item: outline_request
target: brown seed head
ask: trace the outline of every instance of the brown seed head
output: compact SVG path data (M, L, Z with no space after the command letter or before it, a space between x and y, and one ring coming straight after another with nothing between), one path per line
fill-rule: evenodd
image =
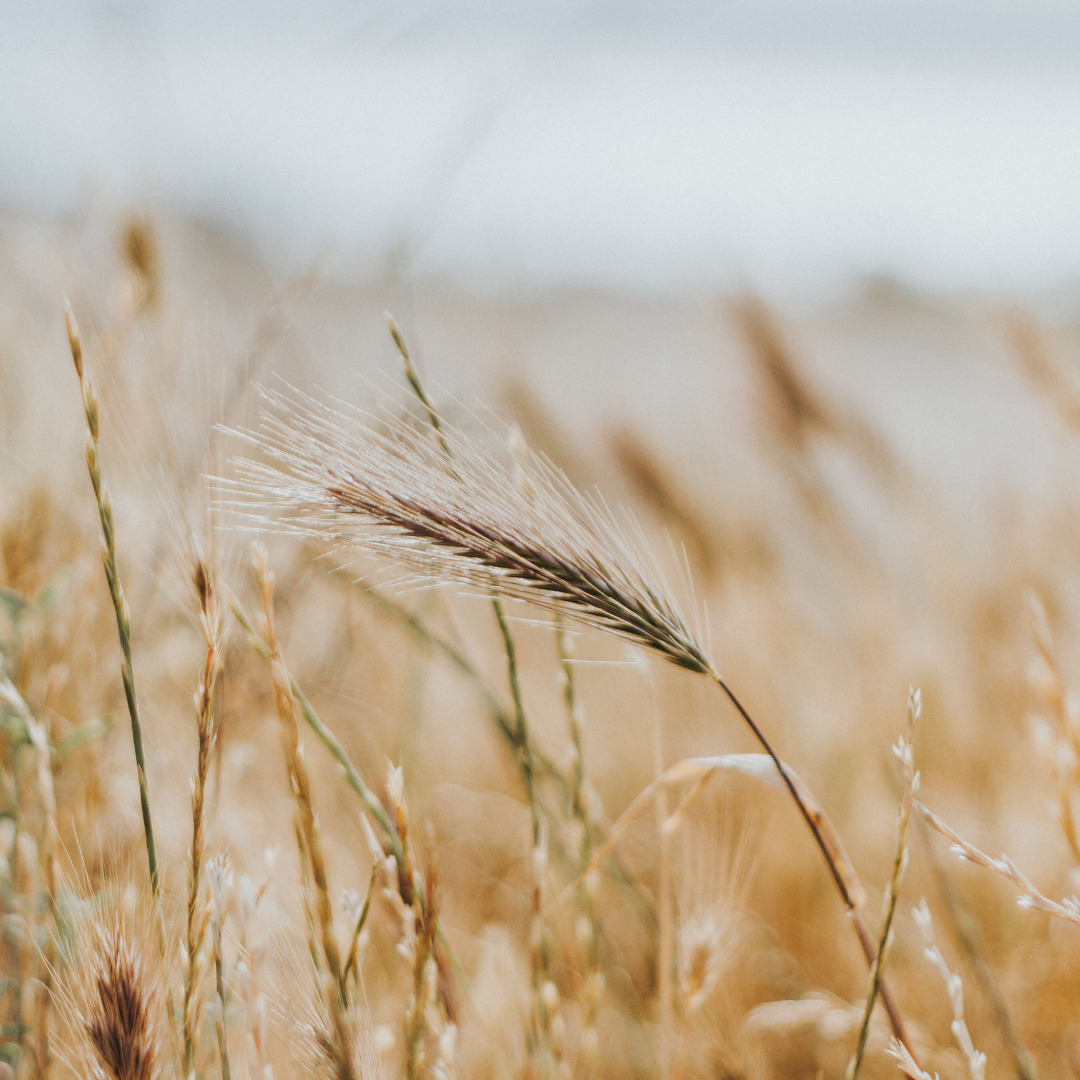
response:
M152 993L151 975L144 960L120 926L107 926L98 929L97 951L90 974L89 998L85 1014L81 1018L84 1029L109 1080L155 1080L158 1070L152 1006L150 1000Z

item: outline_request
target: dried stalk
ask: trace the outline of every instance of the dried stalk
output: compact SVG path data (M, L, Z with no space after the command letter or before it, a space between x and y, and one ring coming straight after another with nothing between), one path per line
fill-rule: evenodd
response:
M1010 857L1004 854L998 860L988 856L961 837L923 804L916 800L915 807L930 826L952 842L952 851L961 858L990 870L1004 877L1017 888L1020 894L1016 900L1019 906L1041 911L1080 926L1080 897L1063 898L1061 902L1054 901L1041 894L1019 869Z
M321 949L331 983L326 989L327 1004L332 1024L340 1080L356 1080L353 1068L353 1037L348 1008L349 999L333 924L333 917L324 856L311 796L310 782L301 750L292 681L284 662L276 636L273 607L274 576L267 565L265 552L257 548L255 564L265 619L265 638L270 656L277 709L281 726L286 762L298 810L299 824L310 865L315 901L315 916L320 936Z
M866 1003L856 1051L847 1071L847 1080L857 1080L868 1040L873 1012L881 987L885 964L892 940L892 927L898 900L900 883L908 861L907 833L912 805L919 788L920 777L914 766L913 739L915 726L921 712L921 691L909 692L907 716L907 736L901 736L894 750L904 772L905 785L898 815L897 841L892 872L885 899L885 913L871 976L870 990Z
M195 696L198 737L197 770L192 785L192 813L193 827L190 864L185 943L187 962L185 977L182 1021L184 1042L184 1076L190 1076L194 1066L195 1044L195 1018L193 1008L198 969L198 954L201 943L201 920L199 910L200 881L205 841L205 797L207 777L218 727L212 709L215 691L223 664L221 635L222 631L220 607L214 577L201 560L196 560L194 579L199 605L200 624L206 645L206 656L203 677Z
M102 555L105 572L116 617L121 653L121 673L131 724L134 749L137 765L141 807L150 876L153 893L160 907L160 883L149 799L142 734L132 663L130 615L117 568L111 502L107 486L101 476L98 440L98 404L89 376L84 373L82 346L77 323L69 304L65 315L70 349L80 383L86 423L86 459L98 509L102 533ZM164 948L164 923L162 914L162 943Z

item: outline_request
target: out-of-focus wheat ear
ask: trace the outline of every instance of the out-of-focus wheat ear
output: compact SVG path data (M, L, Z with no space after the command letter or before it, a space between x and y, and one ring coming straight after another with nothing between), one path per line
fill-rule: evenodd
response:
M291 678L285 665L276 635L274 616L274 576L269 567L265 550L257 546L255 552L255 569L262 599L265 622L265 638L273 662L271 666L286 762L298 810L299 824L310 865L315 905L315 916L320 935L321 950L330 981L325 993L342 1067L341 1080L358 1080L352 1073L354 1034L349 1013L349 996L343 973L338 943L335 935L325 860L311 795L310 782L302 754Z
M122 925L118 922L96 927L96 941L85 946L94 952L87 975L86 1000L79 1016L83 1029L97 1057L95 1062L110 1080L157 1080L159 1069L154 979L145 959Z
M117 568L111 501L107 486L102 480L98 441L98 403L90 380L84 369L84 358L78 326L69 303L65 315L70 349L80 384L86 424L86 459L100 518L103 562L117 624L120 646L122 679L130 718L138 775L142 816L152 890L160 906L160 882L147 782L142 733L132 660L130 615ZM162 947L165 941L164 917L161 913Z
M185 947L187 963L185 976L182 1021L184 1044L184 1076L190 1076L194 1067L195 1035L194 1000L197 980L202 921L199 916L200 881L205 839L205 801L206 785L216 734L216 718L213 712L216 688L223 666L221 608L214 574L202 559L196 559L193 577L199 608L200 624L206 646L206 654L203 677L195 695L198 741L196 774L192 782L192 810L193 828L190 858Z
M1053 353L1044 334L1029 313L1014 307L1003 312L999 320L1007 342L1020 367L1031 381L1043 394L1047 402L1057 413L1064 424L1074 431L1080 429L1080 386L1067 368Z
M52 995L56 948L57 921L55 839L56 803L51 748L44 723L37 718L0 664L0 702L20 719L33 755L37 794L43 816L42 830L36 844L41 874L41 891L48 922L45 939L40 948L39 965L40 991L37 995L33 1019L32 1052L35 1069L40 1080L44 1080L48 1071L51 1053L49 1019ZM35 901L34 908L40 911L40 905Z
M124 258L133 277L134 307L136 312L143 308L155 308L160 298L161 279L159 246L153 219L147 214L132 214L124 223L121 238L121 247Z
M966 1060L972 1080L985 1080L987 1058L985 1053L976 1050L967 1026L964 1014L963 984L960 976L951 972L935 940L931 914L924 898L912 912L912 916L920 930L925 944L924 955L938 970L945 984L953 1014L951 1029Z
M747 856L750 849L750 837L746 831L737 839L713 817L706 823L690 824L678 810L665 821L664 832L674 835L678 829L679 850L678 871L675 881L675 948L674 965L681 1004L680 1032L673 1074L674 1080L683 1080L690 1057L692 1024L702 1016L706 1004L713 998L722 998L722 990L739 949L745 917L745 902L750 880Z
M794 447L802 447L809 433L816 431L833 434L838 431L838 422L831 409L804 377L772 311L759 297L747 295L734 302L730 310L761 378L766 399L777 433L785 442Z

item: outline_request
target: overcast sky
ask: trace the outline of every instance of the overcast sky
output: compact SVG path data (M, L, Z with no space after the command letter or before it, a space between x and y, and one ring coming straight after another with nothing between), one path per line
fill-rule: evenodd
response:
M670 3L555 2L531 7L507 0L448 3L89 3L8 4L0 0L0 199L11 206L58 211L92 198L113 205L147 200L239 227L283 263L330 251L340 272L363 275L393 256L417 274L450 274L487 287L576 283L670 290L750 284L778 292L828 292L863 274L889 273L926 287L1060 291L1080 283L1080 7L1050 2Z

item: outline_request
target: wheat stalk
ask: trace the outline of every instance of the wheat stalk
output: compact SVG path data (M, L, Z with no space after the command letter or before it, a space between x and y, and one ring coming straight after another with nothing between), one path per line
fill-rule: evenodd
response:
M65 315L69 344L81 390L86 424L86 459L99 513L102 536L102 559L116 617L121 653L121 674L130 717L137 766L141 808L152 889L156 899L160 902L160 885L155 841L151 817L141 726L132 661L130 615L117 567L111 502L107 486L101 476L98 440L98 403L90 380L84 371L82 344L77 323L69 304ZM164 924L162 915L162 931L164 947Z
M355 1080L353 1072L353 1034L348 1011L349 999L334 927L324 855L311 795L310 779L303 759L292 682L277 640L274 617L274 574L268 569L266 551L256 548L255 565L265 618L265 638L272 661L271 668L287 766L298 812L298 835L302 835L314 887L315 915L330 985L325 990L340 1067L338 1080Z
M185 1076L190 1075L194 1066L195 1042L195 1017L193 1013L193 1003L196 986L202 921L199 916L200 881L205 840L205 791L211 756L217 733L212 707L215 689L222 670L222 618L215 580L210 570L201 559L196 559L194 580L199 606L200 624L206 645L206 656L203 677L195 696L197 720L198 748L196 775L192 782L192 819L193 825L185 943L187 966L185 977L182 1020L183 1024Z

